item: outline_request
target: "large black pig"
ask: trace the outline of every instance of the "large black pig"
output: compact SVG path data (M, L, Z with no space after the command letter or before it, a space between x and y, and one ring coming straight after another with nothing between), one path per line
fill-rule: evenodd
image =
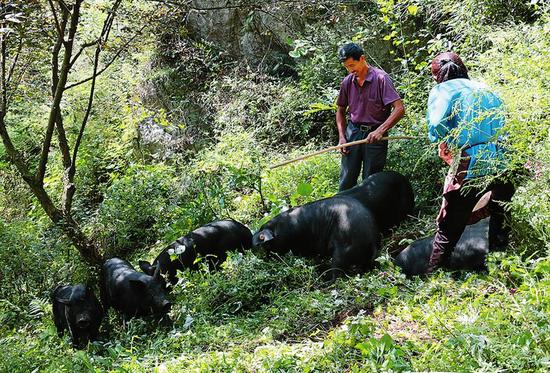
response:
M103 310L96 296L91 288L82 284L72 286L70 285L61 285L57 286L52 295L52 305L54 321L59 336L63 335L65 330L69 330L73 346L80 348L85 347L88 342L97 339L98 334L103 315Z
M158 270L152 276L136 271L127 261L117 258L111 258L106 261L103 266L101 285L101 299L106 310L111 306L121 312L125 318L130 317L152 315L159 317L164 317L169 311L171 307L171 303L167 300L166 295L165 285Z
M156 268L160 268L161 274L167 274L168 280L173 284L177 283L176 270L182 270L185 268L197 268L195 261L198 255L207 256L209 262L214 266L225 261L229 250L236 249L241 250L250 248L252 243L252 235L249 229L242 224L234 220L229 219L212 222L196 229L167 246L157 257L154 261L152 265L147 261L140 261L139 265L143 272L152 275ZM178 256L172 260L171 256Z
M451 270L476 270L481 271L486 269L485 261L489 248L488 240L489 218L486 218L472 225L467 226L464 231L454 249L451 256L442 262L442 267ZM426 273L432 248L433 236L415 241L402 251L396 258L395 263L400 267L407 276L417 275Z
M279 214L263 225L253 237L253 246L263 246L268 252L284 253L292 249L293 254L310 257L332 258L330 279L333 280L342 273L351 272L364 272L372 268L380 243L380 236L374 216L359 202L352 198L338 196L313 202L291 209Z
M347 190L338 193L337 195L353 197L359 201L373 213L380 229L382 233L387 233L390 229L403 221L407 215L412 213L414 208L414 193L411 185L407 178L397 172L391 171L385 171L371 175L359 185Z

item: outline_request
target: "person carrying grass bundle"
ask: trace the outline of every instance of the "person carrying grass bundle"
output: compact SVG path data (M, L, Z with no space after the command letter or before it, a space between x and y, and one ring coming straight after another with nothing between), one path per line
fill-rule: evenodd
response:
M456 53L447 52L436 55L431 64L431 74L437 85L430 91L427 110L428 136L432 142L439 142L439 156L451 166L444 185L442 206L437 219L437 229L433 242L433 246L427 272L431 273L451 254L467 224L473 223L481 217L471 215L483 193L492 192L487 208L491 216L489 228L489 249L504 247L508 241L509 228L504 225L505 213L502 202L510 201L514 192L514 188L511 182L494 176L501 175L506 168L506 164L502 144L502 129L504 125L503 105L499 97L484 84L469 79L467 68ZM480 186L480 178L484 176L493 176L493 180L484 188Z

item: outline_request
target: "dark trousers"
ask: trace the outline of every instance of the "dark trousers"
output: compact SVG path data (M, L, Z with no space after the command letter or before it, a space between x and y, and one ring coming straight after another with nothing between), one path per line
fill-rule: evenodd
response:
M365 179L370 175L382 171L386 162L388 146L388 141L381 141L371 144L362 144L348 147L349 152L342 155L339 187L339 191L347 190L355 186L362 166L363 167L362 178ZM360 126L348 121L345 135L347 142L355 141L364 139L377 127Z
M492 191L491 199L487 207L490 213L489 234L489 249L495 249L504 246L508 243L508 237L510 229L505 224L506 213L501 203L510 201L515 191L514 187L511 182L496 181L484 190L471 187L467 188L468 182L467 180L460 189L449 192L442 197L447 200L446 213L444 217L439 220L436 233L433 242L433 247L428 268L428 272L432 272L445 260L451 255L457 242L458 242L470 218L473 209L481 196L488 191Z

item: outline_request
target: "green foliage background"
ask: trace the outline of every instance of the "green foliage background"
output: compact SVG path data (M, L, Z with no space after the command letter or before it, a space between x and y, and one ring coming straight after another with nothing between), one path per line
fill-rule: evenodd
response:
M192 39L179 21L186 11L175 7L160 12L153 31L111 67L98 82L95 105L78 164L75 213L82 226L108 256L117 255L136 263L138 258L152 259L164 246L198 226L218 218L232 217L255 229L283 209L335 194L339 169L339 154L327 154L271 171L267 166L335 142L334 103L344 71L334 56L337 46L350 39L364 44L370 62L389 71L403 97L408 114L391 133L418 136L418 140L391 143L388 167L409 176L416 194L417 214L384 241L379 267L367 274L323 284L317 264L291 255L268 259L261 250L232 254L220 271L184 272L172 295L174 327L166 330L147 320L133 320L123 329L120 317L111 311L101 339L81 351L72 350L68 337L58 338L51 317L49 294L57 283L97 282L97 275L82 262L74 248L49 221L0 149L0 316L0 371L294 371L307 372L444 370L459 371L545 371L549 368L550 204L550 136L549 128L550 56L548 4L542 1L381 0L305 3L295 11L303 11L303 25L288 42L291 75L273 65L256 68L232 59L211 42ZM430 278L406 279L391 262L390 253L414 239L432 234L445 168L426 139L425 106L431 83L427 68L435 53L450 48L461 53L474 79L484 81L500 95L506 104L508 140L517 191L511 204L514 232L508 252L489 254L489 273L440 273ZM25 83L9 117L15 142L29 153L37 151L46 113L44 87L48 73L47 60L40 60L34 80ZM181 143L147 148L138 129L150 122L168 134L181 136ZM64 107L75 125L69 136L76 136L76 124L87 95L86 85L69 92ZM49 191L61 188L62 164L54 147L47 177ZM91 31L100 23L92 15L85 23ZM137 13L150 10L144 2L134 1ZM102 2L90 2L92 11Z

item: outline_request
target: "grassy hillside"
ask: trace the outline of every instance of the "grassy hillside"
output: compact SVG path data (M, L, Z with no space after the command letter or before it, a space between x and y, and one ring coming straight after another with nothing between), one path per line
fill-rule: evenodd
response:
M133 320L123 329L121 318L110 311L108 332L82 352L71 349L69 338L57 338L47 299L34 298L26 310L17 309L15 305L3 304L4 310L24 314L25 322L18 320L12 328L3 327L1 371L86 371L90 370L109 371L317 371L321 372L418 370L457 371L545 371L548 367L549 262L547 258L523 258L513 252L521 249L514 245L508 253L494 253L489 256L489 272L484 274L465 273L453 274L439 272L430 278L406 280L383 255L379 268L365 275L339 280L331 285L324 285L314 264L289 255L268 261L261 253L233 254L220 272L185 272L174 292L173 328L163 328L151 320ZM425 224L409 224L408 229L419 228Z
M270 165L335 143L334 104L339 82L346 73L335 58L335 47L350 38L364 44L373 64L389 71L407 107L407 115L391 132L415 136L415 140L391 142L387 167L409 177L416 195L417 213L384 239L376 270L328 284L322 280L322 265L291 255L269 257L260 249L232 254L219 271L184 271L171 295L173 326L158 325L154 319L133 319L123 328L121 316L111 309L99 339L83 350L74 350L67 335L59 339L52 319L50 293L57 283L97 282L98 275L47 217L0 148L0 372L124 371L129 372L326 372L435 371L542 372L550 370L550 119L548 114L550 85L550 30L547 4L541 1L369 1L306 3L303 26L290 41L293 74L277 75L278 68L249 67L245 61L230 61L209 41L188 39L177 9L162 10L153 30L98 80L95 104L79 158L74 210L85 234L96 242L106 256L123 256L137 266L138 259L152 259L167 244L200 225L219 218L232 217L255 229L285 208L333 195L337 189L340 155L326 154L270 171ZM392 262L392 255L415 239L433 234L446 166L436 156L435 146L427 141L425 115L427 94L432 85L426 66L435 53L451 47L463 56L473 79L485 82L501 96L506 106L507 142L517 192L510 204L513 232L507 251L489 253L487 273L437 271L433 276L407 279ZM31 155L40 151L35 142L41 137L44 106L37 93L48 72L48 59L15 101L10 127L19 146L26 146ZM68 92L64 108L69 122L77 122L88 93L86 86ZM62 190L63 167L55 144L45 184L48 191ZM143 128L162 134L162 141L148 143ZM277 11L276 4L261 4L249 10ZM258 13L250 14L249 28Z

